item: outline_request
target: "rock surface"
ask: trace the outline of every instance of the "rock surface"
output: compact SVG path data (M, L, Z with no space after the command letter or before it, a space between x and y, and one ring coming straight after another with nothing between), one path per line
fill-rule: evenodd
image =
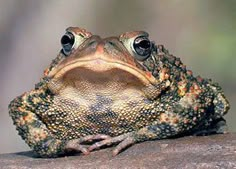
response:
M0 168L7 169L27 169L31 168L40 169L59 169L64 168L68 169L81 168L103 168L101 169L110 168L158 168L198 168L236 168L236 133L230 133L230 134L206 136L190 137L184 137L176 139L153 141L145 142L134 145L115 157L110 156L113 148L109 148L96 151L87 156L81 155L57 158L51 159L35 158L32 152L25 152L9 154L4 154L0 155Z

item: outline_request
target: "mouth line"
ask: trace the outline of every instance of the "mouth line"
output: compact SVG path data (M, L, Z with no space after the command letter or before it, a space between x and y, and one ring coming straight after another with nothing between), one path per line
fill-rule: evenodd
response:
M154 85L158 83L157 79L150 74L150 72L144 72L143 70L139 70L139 69L129 64L123 62L115 61L107 59L101 58L94 58L92 59L77 59L69 62L64 65L53 70L49 74L50 77L55 78L60 78L64 76L67 72L76 68L83 68L88 69L92 71L102 73L109 70L114 69L120 69L127 72L132 74L142 81L145 84L150 85L150 83Z

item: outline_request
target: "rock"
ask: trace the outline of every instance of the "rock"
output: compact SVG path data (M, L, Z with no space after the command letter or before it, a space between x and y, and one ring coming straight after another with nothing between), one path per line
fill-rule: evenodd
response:
M236 168L236 133L227 134L206 136L197 136L184 137L176 139L161 140L144 142L139 144L135 144L117 156L113 157L111 156L113 148L108 148L96 151L87 156L81 155L72 156L57 158L36 158L32 152L24 152L8 154L0 154L0 168L7 169L28 169L32 168L39 169L58 169L65 168L69 169L82 168L103 168L101 169L110 168L156 168L195 168Z

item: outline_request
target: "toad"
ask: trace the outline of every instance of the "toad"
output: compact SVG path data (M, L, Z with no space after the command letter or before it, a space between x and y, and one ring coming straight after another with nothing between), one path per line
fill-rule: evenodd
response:
M44 75L34 89L15 98L9 105L9 113L20 135L31 148L41 157L55 157L76 152L87 154L96 149L109 145L117 144L113 151L113 155L116 155L124 149L133 144L144 141L170 138L188 135L202 135L214 133L224 133L226 125L223 117L229 109L229 104L218 84L199 76L193 76L192 71L188 70L178 57L173 56L163 45L157 45L149 39L148 33L140 31L127 32L115 37L102 38L78 27L69 27L61 39L62 48L58 55L44 72Z

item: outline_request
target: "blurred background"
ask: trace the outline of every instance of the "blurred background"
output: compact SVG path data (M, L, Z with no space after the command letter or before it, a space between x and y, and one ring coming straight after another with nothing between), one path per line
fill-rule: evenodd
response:
M26 91L32 89L42 76L44 70L56 56L61 48L60 43L60 39L63 34L65 29L69 26L77 26L85 28L90 31L103 37L114 35L118 35L126 31L137 30L144 30L149 32L150 36L156 43L165 45L173 55L179 56L189 69L193 70L195 75L212 78L214 81L219 82L231 104L231 108L226 117L229 125L230 131L236 131L236 93L235 89L236 85L236 54L234 53L236 48L236 0L230 0L225 1L217 0L174 0L170 1L160 0L141 0L131 1L109 0L53 0L49 1L45 0L36 1L28 0L0 0L0 111L0 153L4 153L28 150L29 148L18 135L8 114L8 104L12 99Z

